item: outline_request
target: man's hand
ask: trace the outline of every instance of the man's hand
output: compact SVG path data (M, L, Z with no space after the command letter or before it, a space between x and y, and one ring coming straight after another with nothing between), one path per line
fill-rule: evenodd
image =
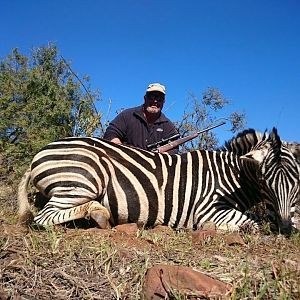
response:
M122 144L121 140L118 138L114 138L110 140L112 142L116 144Z

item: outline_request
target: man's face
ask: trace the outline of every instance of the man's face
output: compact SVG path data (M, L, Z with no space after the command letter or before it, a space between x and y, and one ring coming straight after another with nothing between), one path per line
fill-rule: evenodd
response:
M165 96L163 93L159 92L149 92L151 93L147 93L144 97L144 106L148 113L152 113L156 114L160 112L161 112L162 109L165 101Z

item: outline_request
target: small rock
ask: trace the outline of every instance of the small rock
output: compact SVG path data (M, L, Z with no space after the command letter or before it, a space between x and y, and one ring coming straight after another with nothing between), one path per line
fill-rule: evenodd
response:
M173 233L173 229L167 226L159 225L155 226L154 228L150 229L149 228L149 232L156 232L171 233L169 234Z
M204 223L203 224L201 229L203 230L216 231L217 229L216 225L215 223L211 221L208 221Z
M224 296L230 293L231 290L231 286L219 280L214 279L202 273L195 271L188 267L163 265L161 264L148 269L146 275L143 289L144 295L146 300L170 299L176 295L192 296L196 297L194 298L189 297L188 299L195 299L198 297L217 297Z
M216 230L197 230L193 232L192 233L192 238L193 242L203 241L211 237L213 237L217 235L217 234Z
M234 245L245 245L245 243L243 239L239 233L237 232L233 232L233 233L226 235L224 238L226 242L229 246Z
M136 223L131 223L127 224L123 224L115 226L114 229L118 232L125 233L131 235L133 235L137 233L138 231L138 227Z

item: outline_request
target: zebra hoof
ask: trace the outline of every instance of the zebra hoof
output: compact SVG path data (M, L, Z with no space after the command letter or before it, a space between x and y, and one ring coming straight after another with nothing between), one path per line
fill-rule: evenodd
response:
M110 227L109 225L109 221L105 215L104 216L103 211L99 210L94 210L90 213L90 217L98 224L101 229L106 229Z

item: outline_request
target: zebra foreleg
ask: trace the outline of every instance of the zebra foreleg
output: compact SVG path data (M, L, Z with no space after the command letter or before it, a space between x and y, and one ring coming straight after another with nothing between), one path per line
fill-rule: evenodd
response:
M259 226L259 224L253 219L239 211L232 208L233 209L226 209L218 210L215 214L210 220L214 222L219 230L228 231L237 231L245 229L249 230L254 231L258 230Z
M70 207L66 207L66 203L62 204L61 198L52 197L50 201L46 205L38 214L34 219L34 222L40 225L48 225L61 224L66 222L84 218L89 219L90 217L103 229L108 228L109 226L110 212L102 205L96 201L89 201L85 203L74 206L74 204Z

